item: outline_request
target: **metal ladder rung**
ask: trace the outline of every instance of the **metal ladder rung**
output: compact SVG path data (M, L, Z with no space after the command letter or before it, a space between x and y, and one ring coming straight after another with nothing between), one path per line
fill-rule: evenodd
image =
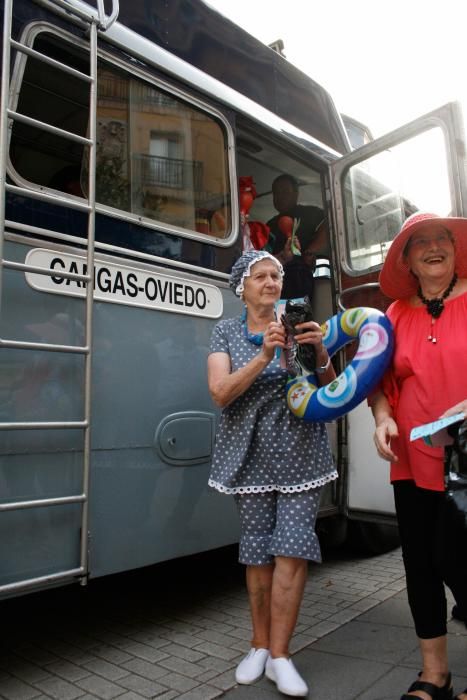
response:
M49 65L65 72L77 78L92 84L93 80L92 77L54 59L24 44L12 39L10 42L12 48L17 50Z
M34 199L37 199L43 201L47 201L57 205L65 207L69 209L74 209L90 213L93 208L88 204L87 204L51 194L13 185L9 183L5 183L5 189L10 192Z
M42 236L47 236L53 238L58 238L61 242L66 241L75 243L81 240L84 244L85 240L82 237L65 234L51 229L47 229L9 220L5 220L5 233L7 233L6 229L11 229L22 232L36 234Z
M57 573L24 580L8 584L0 585L0 593L5 593L32 588L49 583L53 584L54 582L77 577L84 575L85 571L84 567L81 567L72 569Z
M18 422L0 423L0 430L17 430L62 429L83 429L88 427L89 425L88 421L75 421L49 422L46 421L42 422Z
M79 281L86 288L84 346L38 343L9 339L0 340L0 346L18 349L78 353L84 355L83 420L27 421L4 421L0 423L0 431L47 430L82 430L82 484L78 487L81 493L53 498L38 498L0 504L0 512L59 505L74 504L81 509L79 537L79 563L73 568L42 575L32 572L15 572L11 578L30 575L32 577L0 585L0 595L40 587L78 578L84 583L89 569L89 490L91 455L91 393L92 377L91 356L93 320L93 276L95 245L97 114L98 29L106 29L118 16L118 0L111 0L112 13L109 18L105 13L104 0L97 0L97 9L90 5L73 0L32 0L68 22L83 25L82 19L89 25L84 28L89 46L89 75L16 40L12 36L14 23L13 0L4 0L4 38L2 54L0 157L0 274L6 268L23 272ZM86 247L85 266L86 274L70 273L8 260L4 266L4 240L8 232L5 214L6 193L25 198L27 202L38 201L64 208L69 211L77 210L87 215L87 226L81 240L69 235L63 237ZM37 130L39 134L51 134L71 144L77 144L88 153L87 198L81 198L68 195L34 183L20 186L7 182L7 161L10 132L16 122ZM89 89L89 119L86 137L21 113L11 99L17 96L18 86L10 81L12 55L17 58L15 65L19 67L25 63L24 55L40 61L45 70L50 66L84 82ZM16 222L9 224L14 231L42 232L47 236L47 230ZM59 232L48 232L51 238L60 236ZM69 43L74 43L71 35ZM30 493L31 498L38 494ZM3 287L0 283L0 295Z
M64 271L56 270L52 268L45 268L38 266L29 265L24 263L19 263L15 261L4 260L3 263L4 267L15 270L30 272L47 276L55 276L67 279L78 280L85 282L91 282L91 276L78 273L69 273Z
M27 501L21 501L5 503L0 503L0 512L4 512L18 510L40 507L57 506L84 502L86 498L85 494L81 494L74 496L69 496L52 498L38 499Z
M90 146L93 144L92 139L87 138L71 132L64 130L41 121L27 116L13 110L7 109L7 117L26 124L53 134L63 138L71 140L81 144Z
M91 349L87 346L63 345L52 343L45 343L21 341L6 339L0 339L0 347L14 349L47 351L52 352L74 353L77 354L88 354Z

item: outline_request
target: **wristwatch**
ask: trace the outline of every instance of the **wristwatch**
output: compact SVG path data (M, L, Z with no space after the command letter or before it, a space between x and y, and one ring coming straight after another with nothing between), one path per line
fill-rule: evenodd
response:
M331 358L332 357L328 356L327 362L323 365L315 369L316 373L321 374L325 373L328 369L331 363Z

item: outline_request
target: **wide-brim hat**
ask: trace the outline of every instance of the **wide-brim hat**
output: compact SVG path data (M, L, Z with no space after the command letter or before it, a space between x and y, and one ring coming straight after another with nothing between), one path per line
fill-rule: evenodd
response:
M417 212L406 219L400 231L394 239L388 251L379 276L379 282L382 292L391 299L397 299L408 298L416 294L419 284L416 277L410 270L407 259L404 253L409 240L417 231L443 228L451 233L455 242L455 270L460 278L467 277L467 218L448 217L444 218L432 213Z

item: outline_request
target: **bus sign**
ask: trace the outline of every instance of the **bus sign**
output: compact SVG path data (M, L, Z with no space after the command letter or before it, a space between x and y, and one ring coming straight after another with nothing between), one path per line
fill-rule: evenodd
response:
M96 259L94 267L94 296L96 300L215 319L221 317L223 310L222 294L216 286L178 277L170 274L157 272L147 272L141 269L124 265L119 265ZM26 264L67 273L87 274L86 258L45 249L36 248L29 251L26 257ZM59 275L47 275L25 272L27 283L34 289L51 293L81 297L85 296L86 282L82 280L65 278Z

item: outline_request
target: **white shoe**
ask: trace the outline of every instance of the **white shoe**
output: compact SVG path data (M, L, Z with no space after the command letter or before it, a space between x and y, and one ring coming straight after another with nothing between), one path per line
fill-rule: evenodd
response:
M262 648L256 649L252 647L246 657L241 661L236 670L235 675L236 682L240 684L249 684L253 683L263 675L266 663L269 657L269 650Z
M269 657L267 661L265 671L266 677L275 682L279 691L290 696L303 697L308 695L308 687L295 668L291 660L284 657L274 658Z

